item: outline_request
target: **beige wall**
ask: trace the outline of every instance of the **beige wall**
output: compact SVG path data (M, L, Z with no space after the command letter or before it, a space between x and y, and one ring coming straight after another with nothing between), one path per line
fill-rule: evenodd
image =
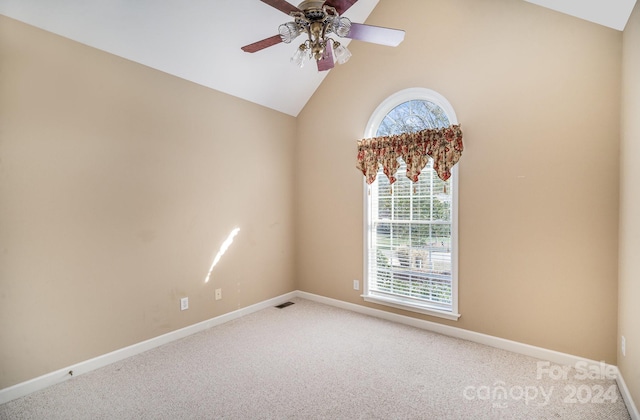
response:
M293 290L293 186L292 179L295 118L207 89L0 16L0 389L37 376ZM210 284L203 283L214 256L232 228L241 228L236 240L214 270ZM179 311L179 298L189 296L190 309ZM223 300L214 301L214 288L223 288Z
M452 103L465 134L465 150L460 165L459 322L424 318L483 333L616 364L617 290L618 164L621 52L621 33L521 1L503 0L381 0L367 23L406 29L406 40L396 49L353 41L349 47L354 54L350 62L330 74L298 118L297 179L297 279L301 290L382 309L386 308L365 303L352 286L352 279L362 279L363 178L355 168L355 140L361 137L371 113L388 96L406 87L424 87L436 90Z
M635 9L625 29L623 38L622 119L620 211L619 251L620 255L619 276L619 326L618 347L618 365L636 404L640 404L640 304L640 261L638 257L640 253L640 190L638 186L640 178L640 121L638 117L640 113L640 6L636 5ZM626 336L626 356L622 355L620 347L620 336Z

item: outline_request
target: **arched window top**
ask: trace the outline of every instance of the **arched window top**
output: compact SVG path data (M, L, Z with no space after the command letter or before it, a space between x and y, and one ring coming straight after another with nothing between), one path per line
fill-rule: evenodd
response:
M357 167L365 176L367 183L371 184L376 178L380 164L392 184L396 181L395 175L399 168L397 158L401 158L406 164L406 176L415 183L429 159L433 159L433 168L442 180L447 180L451 175L451 171L460 158L463 150L462 133L452 106L444 97L435 91L423 88L409 88L391 95L376 108L367 125L364 139L358 141Z
M414 87L397 92L385 99L374 111L367 124L364 137L368 138L417 131L427 128L441 128L458 124L457 117L453 108L446 98L434 90Z

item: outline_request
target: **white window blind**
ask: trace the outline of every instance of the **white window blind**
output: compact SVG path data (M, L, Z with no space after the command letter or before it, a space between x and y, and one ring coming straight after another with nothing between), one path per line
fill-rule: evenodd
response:
M435 175L430 163L414 185L407 177L400 177L392 187L384 174L380 174L371 191L371 228L369 254L369 284L371 292L425 301L440 309L451 310L452 298L451 189L450 181L444 182ZM400 172L405 169L402 164Z

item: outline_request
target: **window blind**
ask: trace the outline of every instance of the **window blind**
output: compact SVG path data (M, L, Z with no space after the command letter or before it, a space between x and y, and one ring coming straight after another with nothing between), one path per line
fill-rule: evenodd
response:
M452 189L449 181L442 181L436 174L430 161L417 182L413 184L407 177L400 177L393 187L385 176L379 176L370 191L370 233L369 237L368 274L369 293L404 299L419 305L427 303L432 307L443 310L451 310L452 300L452 246L451 242L452 198ZM406 170L403 163L399 172Z

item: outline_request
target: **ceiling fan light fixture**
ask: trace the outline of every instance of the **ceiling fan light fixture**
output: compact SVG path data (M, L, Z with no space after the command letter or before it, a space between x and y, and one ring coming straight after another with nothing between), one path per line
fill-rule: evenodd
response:
M348 18L344 17L335 17L332 22L332 31L337 35L341 37L345 37L349 34L351 27L351 22Z
M307 48L306 44L301 44L297 50L295 52L291 58L290 61L297 66L301 68L303 68L307 54Z
M279 28L280 37L284 43L291 43L294 39L300 35L301 31L298 25L294 22L289 22L280 25Z
M336 61L339 64L344 64L350 59L352 55L350 51L343 45L336 41L334 41L334 50Z

